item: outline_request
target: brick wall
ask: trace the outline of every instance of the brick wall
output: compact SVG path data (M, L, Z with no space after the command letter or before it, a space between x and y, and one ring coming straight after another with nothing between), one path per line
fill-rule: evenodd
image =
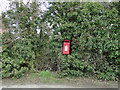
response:
M2 50L2 46L0 46L0 52Z
M6 29L5 29L3 24L1 23L0 23L1 25L0 30L0 34L3 34L3 32L6 32ZM0 53L2 49L2 46L0 46ZM1 21L0 20L0 22L1 22ZM0 37L0 39L1 39L1 38Z
M2 34L2 29L0 29L0 34Z
M2 30L2 27L0 27L0 34L4 33L2 32L3 30ZM2 49L2 46L0 46L0 53ZM2 26L2 25L1 25ZM1 38L0 38L1 39Z
M2 34L2 29L0 29L0 34ZM0 46L0 53L2 49L2 46ZM0 37L0 39L1 39L1 38Z

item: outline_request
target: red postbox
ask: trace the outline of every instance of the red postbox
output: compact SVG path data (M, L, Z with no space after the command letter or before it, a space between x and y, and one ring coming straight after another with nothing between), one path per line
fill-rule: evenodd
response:
M63 43L63 54L70 54L70 40L64 40Z

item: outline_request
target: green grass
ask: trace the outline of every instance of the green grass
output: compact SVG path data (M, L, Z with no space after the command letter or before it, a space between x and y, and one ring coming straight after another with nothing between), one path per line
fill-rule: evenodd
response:
M31 77L34 78L38 77L40 80L41 82L42 80L42 83L52 84L53 83L63 83L67 81L64 79L62 79L56 78L57 74L54 74L47 70L48 71L42 71L38 73L33 73L32 72Z
M39 73L32 73L33 76L38 76L44 78L54 78L56 76L52 74L51 73L51 72L47 70L48 71L42 71Z

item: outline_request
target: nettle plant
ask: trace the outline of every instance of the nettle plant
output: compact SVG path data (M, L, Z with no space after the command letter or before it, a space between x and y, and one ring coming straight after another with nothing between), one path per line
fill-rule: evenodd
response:
M114 7L110 8L106 8L102 3L89 3L69 2L63 2L54 3L52 2L47 13L44 15L44 19L42 20L46 20L52 26L51 30L53 30L53 34L50 40L50 46L53 59L52 60L57 63L55 64L59 67L55 67L61 71L60 76L60 77L67 76L86 76L93 75L97 78L99 79L110 80L118 80L118 76L119 72L118 70L120 57L119 58L120 54L119 50L120 48L118 41L119 36L118 23L119 22L118 17L118 12ZM71 55L62 55L62 40L67 39L71 40Z

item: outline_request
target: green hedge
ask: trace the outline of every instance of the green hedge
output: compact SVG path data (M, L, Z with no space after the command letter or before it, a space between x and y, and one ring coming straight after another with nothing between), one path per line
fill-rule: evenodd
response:
M110 7L106 8L102 3L95 3L63 2L51 2L52 6L49 7L47 12L45 12L42 18L32 14L36 14L39 11L36 3L28 4L28 8L25 4L21 3L19 8L19 2L12 3L17 7L12 9L2 14L2 20L8 32L4 32L2 38L3 49L2 54L2 78L9 77L15 77L19 78L20 77L30 70L34 71L37 70L48 70L55 71L59 72L59 77L70 76L88 76L86 77L93 76L98 79L109 80L118 80L119 73L120 53L120 46L118 41L120 32L119 33L118 26L119 21L118 18L118 13L117 9L113 7L111 9ZM71 55L62 55L62 43L65 38L71 40ZM18 28L14 27L9 27L14 24L19 22ZM35 29L39 27L40 32L38 35ZM48 24L50 24L51 28L47 27ZM14 35L13 33L14 30Z
M79 76L83 75L84 76L88 76L92 75L99 79L110 80L118 80L119 69L118 68L120 60L120 54L119 50L120 48L118 40L119 36L118 23L119 22L118 17L118 11L114 8L105 8L103 4L99 3L80 3L76 2L72 3L72 2L67 3L63 2L65 3L50 3L54 5L50 7L48 12L46 15L48 22L51 23L53 31L53 36L50 43L51 43L50 47L53 54L52 56L57 58L55 59L54 59L59 66L61 71L60 75L63 76ZM71 55L62 55L62 40L67 39L71 40Z

